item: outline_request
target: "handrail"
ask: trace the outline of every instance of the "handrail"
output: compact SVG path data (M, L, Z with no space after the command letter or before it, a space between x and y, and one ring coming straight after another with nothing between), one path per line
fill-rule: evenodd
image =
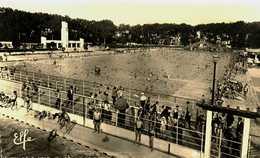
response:
M67 80L73 81L82 82L93 84L101 86L101 85L104 86L110 87L115 85L105 84L103 84L96 82L84 80L75 79L71 78L64 77L52 75L42 74L44 73L39 73L31 71L17 70L16 70L19 74L19 72L27 74L30 73L43 76L43 75L57 78L61 78L62 80L66 79ZM181 99L186 100L190 102L198 102L199 100L191 98L184 97L180 96L171 95L163 93L145 92L148 94L152 96L156 96L171 97L178 99ZM143 91L139 89L129 88L124 87L120 86L126 91L124 92L128 92L130 89L130 91L143 92Z
M160 128L156 126L154 127L158 132L159 133L156 132L158 138L173 142L178 144L182 144L185 146L192 147L190 148L198 149L204 141L203 142L204 133L198 130L194 130L188 129L182 127L176 126L171 125L173 124L167 124L168 127L172 127L176 128L176 132L175 130L165 129L165 132L160 131ZM125 124L120 124L120 122L116 122L120 119L118 116L119 112L117 111L111 111L111 117L109 121L113 125L120 126L122 125L124 129L125 128L127 129L134 130L135 122L136 115L124 114L127 116L132 118L130 118L133 122L129 121L127 124L125 121ZM85 117L91 119L92 119L91 115L89 115L89 113L82 111L79 109L71 110L78 105L84 105L78 107L83 107L88 109L89 107L84 101L80 100L79 102L74 102L73 107L64 107L66 108L74 112L73 113L73 114ZM50 91L55 92L53 88L43 87L39 86L39 89L41 89L49 91L49 93L47 93L41 94L45 97L42 101L42 103L38 97L37 101L40 105L41 103L46 104L52 107L48 99L53 98L57 98L51 94ZM147 119L143 119L145 124L146 121L152 122L155 124L160 124L162 123L154 120ZM79 94L75 94L76 96L88 99L93 99L93 98L86 96L84 96ZM69 99L66 99L61 97L62 102ZM147 132L147 127L143 127L145 132ZM40 97L41 95L37 94L39 95L34 95ZM189 134L190 132L194 133L190 135ZM112 117L112 113L114 117ZM238 148L237 151L239 151ZM21 94L23 93L18 93ZM101 99L96 99L99 100Z

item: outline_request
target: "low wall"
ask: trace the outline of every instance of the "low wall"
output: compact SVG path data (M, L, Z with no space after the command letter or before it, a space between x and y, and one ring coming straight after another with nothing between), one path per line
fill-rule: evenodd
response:
M156 138L154 140L154 148L163 152L168 152L169 145L170 147L169 153L183 157L190 158L199 158L203 156L203 155L200 151L196 150L176 144L163 140ZM132 131L114 126L104 123L103 122L101 127L103 132L111 135L131 141L134 141L135 137L135 133ZM21 94L20 90L22 85L18 82L12 82L0 79L0 87L1 87L0 91L3 91L8 94L12 94L12 91L16 90L19 96ZM81 116L69 113L71 120L77 122L77 124L90 128L94 128L92 119L85 118L85 122L83 117ZM33 103L32 105L32 109L34 110L41 111L45 110L46 111L53 113L59 112L59 110L46 106L37 103ZM146 135L142 135L141 145L142 144L148 146L149 146L149 137ZM23 99L20 98L19 97L17 101L18 105L23 105L24 103Z

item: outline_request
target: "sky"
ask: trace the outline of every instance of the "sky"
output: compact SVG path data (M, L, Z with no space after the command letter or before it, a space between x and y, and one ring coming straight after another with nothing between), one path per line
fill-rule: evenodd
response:
M0 7L8 7L25 11L34 12L41 12L53 14L66 15L70 16L72 18L81 18L89 20L99 20L108 19L113 21L117 25L123 23L132 25L150 23L178 23L176 24L184 23L193 25L220 22L232 22L244 20L245 22L260 21L260 0L0 0Z

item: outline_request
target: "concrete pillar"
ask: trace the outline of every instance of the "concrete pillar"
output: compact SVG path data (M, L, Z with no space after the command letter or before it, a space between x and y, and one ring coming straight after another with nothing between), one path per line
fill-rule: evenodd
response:
M66 48L64 49L68 48L68 36L69 38L68 31L68 23L64 21L62 21L61 33L61 37L62 47Z
M207 110L206 125L205 141L205 147L204 154L204 158L210 158L211 144L212 127L212 111Z
M41 36L41 43L44 49L47 48L47 41L46 37Z
M80 38L80 49L83 50L84 50L84 39L82 38Z
M244 123L243 134L242 138L241 153L241 158L247 158L248 150L250 149L248 149L250 141L249 143L250 124L250 119L248 118L244 118Z

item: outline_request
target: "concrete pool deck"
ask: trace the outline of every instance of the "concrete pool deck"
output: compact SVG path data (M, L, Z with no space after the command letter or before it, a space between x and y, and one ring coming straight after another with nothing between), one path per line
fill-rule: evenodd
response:
M34 127L42 129L48 131L50 131L54 129L58 129L58 134L60 136L79 144L93 148L106 153L113 156L123 158L132 158L130 157L139 158L158 158L158 157L162 158L179 157L172 154L167 154L163 152L156 150L151 151L151 149L145 146L141 145L135 144L131 141L114 136L104 133L99 134L93 133L93 129L90 127L85 127L81 125L76 124L69 134L65 132L67 131L59 129L56 120L49 119L45 118L46 119L40 121L34 117L35 113L33 110L27 113L25 108L18 107L18 109L12 110L9 108L0 108L0 117L7 117L15 120L21 122L25 123ZM40 107L34 104L32 109L42 110L44 109L52 112L53 113L58 112L58 110L51 108L42 106ZM73 114L70 114L72 120L78 123L81 121L77 119L77 116L73 116ZM87 121L88 125L93 127L91 119ZM17 102L21 105L22 99ZM134 135L132 133L130 136L134 139ZM107 137L109 141L103 141ZM129 136L129 133L124 134ZM144 140L148 138L143 137ZM104 126L106 125L101 125ZM119 132L121 131L116 131Z

